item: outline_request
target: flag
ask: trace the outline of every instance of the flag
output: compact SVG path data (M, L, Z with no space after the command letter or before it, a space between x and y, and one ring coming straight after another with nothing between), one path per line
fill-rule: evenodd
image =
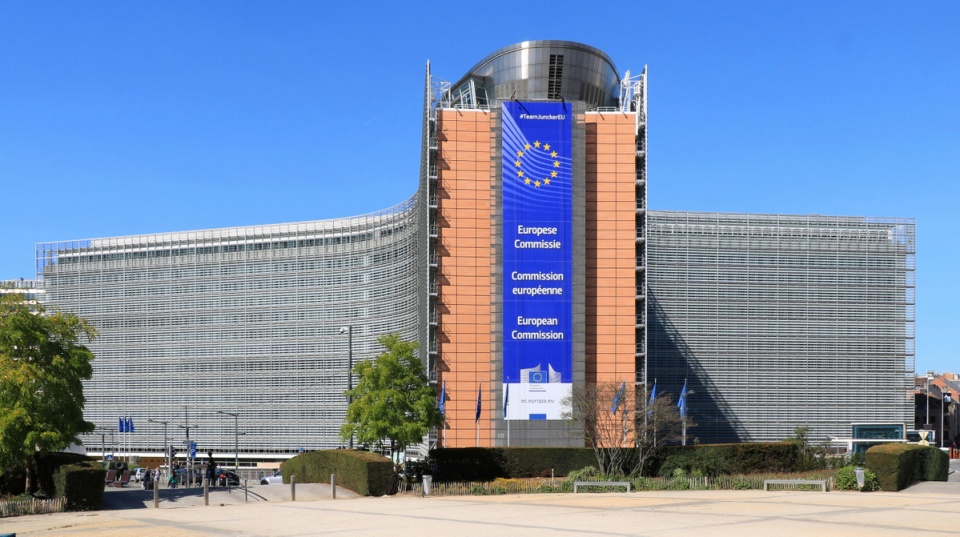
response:
M445 409L445 380L442 387L442 390L440 395L439 408L439 412L444 415Z
M118 432L122 433L126 432L126 428L125 419L121 416L118 420Z
M621 386L616 393L613 399L611 411L615 415L619 407L620 402L623 397L625 393L625 382L624 380Z
M131 433L135 432L135 428L132 419L133 418L127 417L127 422L126 426L127 432Z
M686 418L687 408L686 398L687 394L687 385L685 380L678 402L679 413L681 418Z
M481 413L482 391L482 381L478 389L478 396L477 400L476 409L475 422L479 421Z
M650 394L648 405L648 416L652 416L653 412L653 407L656 397L657 388L656 387L656 380Z
M503 418L506 419L507 417L507 412L509 401L509 383L507 383L503 386L505 386L504 395L503 414Z

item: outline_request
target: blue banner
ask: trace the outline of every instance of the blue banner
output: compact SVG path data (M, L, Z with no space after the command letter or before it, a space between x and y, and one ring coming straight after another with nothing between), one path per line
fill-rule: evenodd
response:
M504 419L531 420L562 419L563 403L572 391L572 287L573 265L572 198L572 117L568 103L526 102L511 101L502 104L503 316L503 383L515 392Z

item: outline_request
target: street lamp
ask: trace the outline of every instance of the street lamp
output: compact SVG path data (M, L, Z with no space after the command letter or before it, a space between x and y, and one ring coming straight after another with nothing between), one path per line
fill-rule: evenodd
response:
M164 440L163 444L164 448L164 458L167 468L168 473L171 468L172 461L169 460L169 450L167 432L168 421L164 421L151 419L148 419L148 422L162 424L164 427Z
M239 476L239 456L238 439L239 435L238 424L238 414L222 411L217 411L218 414L230 416L234 417L235 423L235 471Z
M944 446L944 405L947 405L951 403L951 395L948 391L944 393L943 392L941 398L940 411L940 444L941 450Z
M935 379L928 373L926 380L926 413L925 424L924 429L931 429L930 416L929 402L930 398L930 382Z
M348 393L352 390L352 367L353 363L352 348L352 325L348 325L348 326L340 328L339 333L348 335L348 360L347 377L348 399L348 409L350 404L352 404L352 395ZM353 450L353 433L349 440L349 448Z

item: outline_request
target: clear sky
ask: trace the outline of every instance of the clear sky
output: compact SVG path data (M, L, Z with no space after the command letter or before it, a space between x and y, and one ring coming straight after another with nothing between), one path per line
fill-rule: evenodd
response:
M34 251L38 242L323 219L363 214L396 204L414 194L418 180L424 69L429 59L434 75L453 82L492 50L521 41L543 39L580 41L607 52L621 72L649 67L649 206L660 210L915 217L918 223L917 370L960 370L957 282L960 185L960 1L775 1L726 2L511 2L465 3L358 1L4 2L0 12L0 279L35 278Z

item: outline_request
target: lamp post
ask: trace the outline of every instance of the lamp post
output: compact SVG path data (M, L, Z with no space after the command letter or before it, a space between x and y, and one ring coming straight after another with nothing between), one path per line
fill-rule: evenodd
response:
M238 439L239 435L238 424L238 414L222 411L217 411L218 414L230 416L234 417L235 425L235 471L239 476L239 454Z
M924 429L931 429L929 401L930 397L930 382L935 379L928 373L926 380L926 413Z
M171 462L173 462L169 460L169 450L167 432L168 421L164 421L151 419L148 419L148 422L162 424L164 427L164 440L163 444L164 454L164 458L167 468L168 473L171 468Z
M348 335L348 357L347 380L347 386L348 392L352 390L352 367L353 363L352 348L352 325L348 325L348 326L340 328L339 333ZM353 433L349 440L349 448L353 450ZM350 404L352 404L352 395L348 395L348 409Z
M942 393L941 399L940 410L940 444L941 450L944 446L944 404L950 404L951 400L951 396L949 392L944 392L946 393Z

